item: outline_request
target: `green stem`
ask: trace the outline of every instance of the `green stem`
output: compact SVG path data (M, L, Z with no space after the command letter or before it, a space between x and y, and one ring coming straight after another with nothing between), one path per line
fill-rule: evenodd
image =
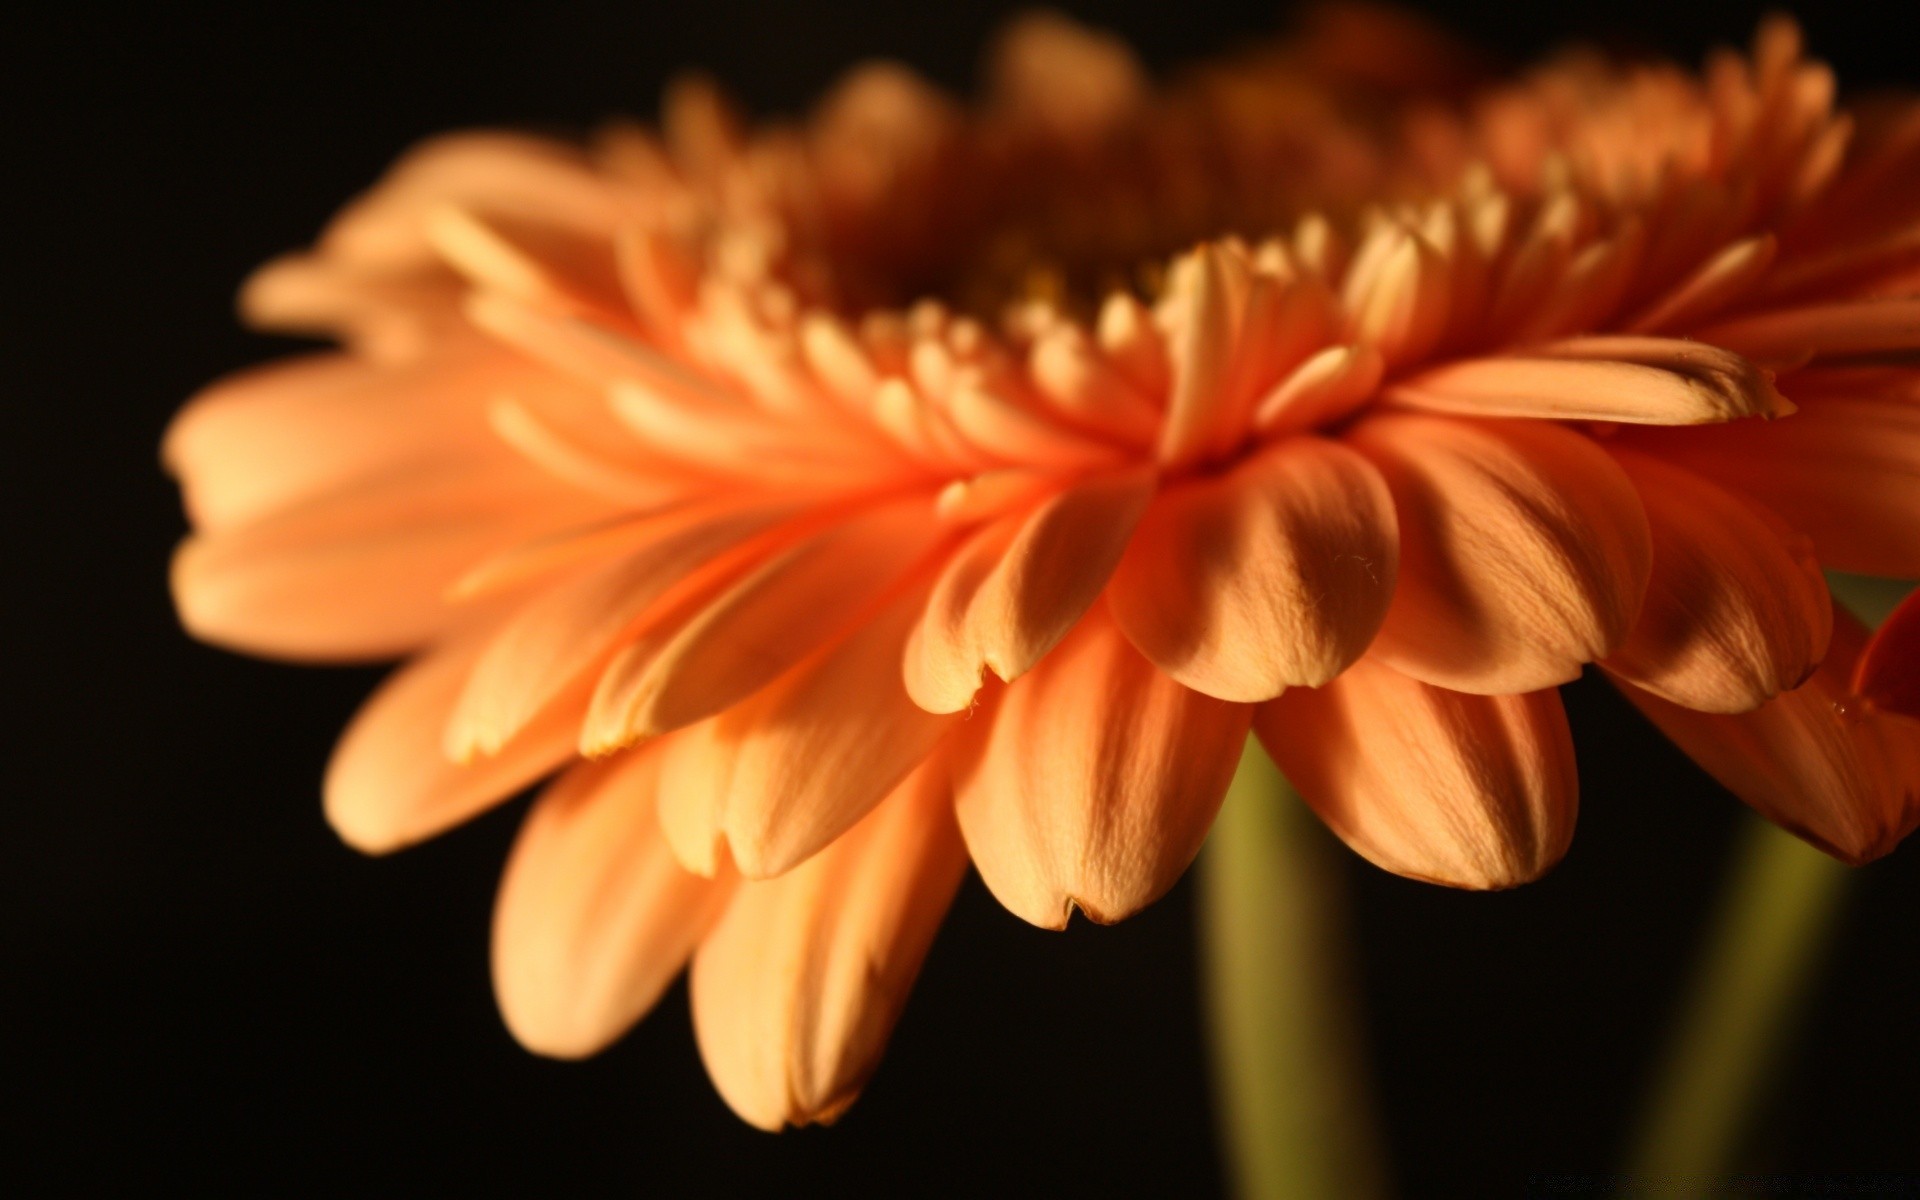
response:
M1697 977L1630 1164L1630 1177L1646 1183L1725 1178L1769 1071L1778 1065L1782 1035L1791 1028L1842 896L1848 868L1755 815L1743 827L1732 874L1715 921L1710 950Z
M1361 1200L1386 1194L1386 1163L1369 1117L1357 1017L1347 962L1343 905L1326 835L1255 740L1251 739L1204 852L1200 885L1203 966L1221 1131L1237 1194L1247 1200L1341 1197Z

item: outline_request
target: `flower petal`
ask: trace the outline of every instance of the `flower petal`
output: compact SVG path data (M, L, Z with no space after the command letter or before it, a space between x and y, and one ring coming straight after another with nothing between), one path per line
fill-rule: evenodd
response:
M1831 605L1823 575L1809 543L1770 514L1686 471L1623 449L1615 455L1639 489L1653 535L1653 568L1645 604L1626 642L1604 664L1614 674L1683 707L1719 713L1745 712L1804 681L1823 657L1831 630Z
M468 610L448 599L451 588L474 564L518 541L602 515L602 504L558 489L531 469L508 461L501 464L403 468L377 479L363 479L251 523L191 537L179 547L172 565L172 587L182 623L201 640L259 655L310 660L375 660L394 657L428 643Z
M832 1121L850 1105L873 1070L966 867L965 849L954 826L946 764L935 759L904 781L887 800L821 853L779 879L743 883L695 957L690 981L694 1026L702 1058L721 1096L741 1118L763 1129Z
M1812 539L1820 560L1829 568L1901 578L1920 577L1920 406L1901 398L1810 398L1792 418L1764 426L1746 423L1710 429L1642 431L1630 443L1756 499Z
M1750 316L1738 317L1699 331L1695 336L1764 363L1795 364L1814 359L1910 353L1920 347L1920 299L1904 298L1837 301L1763 312Z
M486 425L484 382L508 376L523 382L526 370L508 370L504 355L496 353L453 360L444 356L408 365L371 364L343 353L304 356L236 373L195 395L168 426L161 452L165 465L181 482L185 504L197 530L231 528L334 490L351 479L378 477L402 464L505 459L507 454Z
M957 718L926 713L907 696L899 671L903 646L926 601L926 587L910 588L843 641L822 650L759 693L718 717L715 736L731 759L723 808L725 833L734 861L749 879L780 875L821 849L864 816L932 752Z
M360 709L339 740L327 768L323 790L326 818L342 839L366 853L385 853L418 842L460 823L513 794L571 759L586 699L585 691L553 704L491 756L460 766L443 755L440 734L485 641L472 636L434 649L392 674Z
M1378 472L1362 456L1334 442L1301 436L1283 440L1227 473L1168 488L1150 506L1115 574L1108 594L1114 615L1133 644L1162 670L1188 687L1226 700L1268 700L1288 686L1324 684L1359 656L1380 626L1393 592L1399 543L1392 498Z
M1855 670L1852 682L1854 692L1879 711L1920 718L1920 593L1901 603L1874 633Z
M1005 689L989 721L977 715L965 729L956 768L959 820L972 856L989 888L1013 913L1043 928L1064 928L1075 907L1100 923L1117 922L1155 900L1171 886L1196 854L1235 770L1251 717L1251 708L1202 695L1168 679L1137 653L1104 612L1096 610L1031 675Z
M1866 630L1845 611L1835 613L1832 643L1825 660L1809 681L1748 713L1727 715L1701 713L1674 705L1617 679L1623 693L1692 759L1763 816L1841 860L1858 865L1888 853L1920 816L1920 720L1874 713L1851 693L1850 677L1866 642Z
M922 620L908 641L904 662L906 686L914 701L932 713L956 712L970 706L987 668L1008 682L1026 672L1064 637L1104 589L1155 489L1154 469L1143 467L1125 473L1093 477L1068 488L1029 513L1011 516L986 527L953 557L935 587Z
M1254 727L1285 775L1333 831L1365 858L1395 874L1473 890L1507 888L1537 879L1560 860L1574 835L1578 791L1573 744L1562 705L1554 689L1515 695L1476 695L1447 690L1404 676L1369 656L1323 688L1294 690L1258 709Z
M1552 343L1521 354L1458 361L1422 372L1388 388L1389 399L1403 407L1467 415L1599 420L1670 425L1717 423L1750 416L1784 415L1794 410L1774 388L1770 376L1735 354L1697 342L1647 337L1592 336Z
M635 643L616 655L601 678L581 741L587 753L599 754L706 718L749 696L871 610L913 567L922 562L948 533L935 516L932 495L920 494L876 506L800 539L748 573L658 643Z
M1651 545L1646 518L1631 482L1613 460L1588 438L1547 422L1457 419L1397 413L1365 419L1350 432L1348 441L1378 465L1395 497L1401 536L1400 573L1392 606L1371 652L1401 672L1440 686L1488 695L1536 691L1577 677L1582 664L1602 658L1622 643L1642 602L1650 569Z
M577 764L541 795L527 815L509 858L495 907L492 959L496 995L506 1024L521 1044L538 1053L565 1058L585 1057L605 1047L650 1009L687 960L724 903L732 885L687 873L676 863L659 830L655 809L659 753L649 747L607 761Z
M671 597L694 588L743 546L795 513L792 505L756 504L678 510L647 519L651 527L638 548L583 576L550 589L520 610L494 637L477 665L444 735L448 753L457 760L490 751L518 729L554 695L605 662L623 637L632 636L649 613L672 607Z

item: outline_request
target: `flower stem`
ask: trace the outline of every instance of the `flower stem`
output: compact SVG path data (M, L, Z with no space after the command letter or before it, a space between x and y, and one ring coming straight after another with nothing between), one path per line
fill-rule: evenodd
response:
M1378 1196L1386 1193L1385 1161L1369 1118L1355 1002L1346 958L1343 901L1325 835L1256 740L1251 739L1205 849L1200 882L1203 969L1221 1134L1237 1193L1246 1200Z
M1642 1183L1700 1181L1726 1176L1770 1070L1778 1065L1778 1047L1793 1023L1842 894L1848 868L1755 815L1742 828L1731 875L1716 918L1710 950L1698 974L1630 1162L1630 1177Z

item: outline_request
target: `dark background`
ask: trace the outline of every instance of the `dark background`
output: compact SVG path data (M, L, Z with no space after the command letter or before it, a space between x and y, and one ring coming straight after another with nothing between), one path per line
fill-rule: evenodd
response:
M12 1103L0 1187L79 1191L185 1182L200 1191L737 1194L1208 1194L1220 1186L1197 1021L1190 885L1125 926L1041 933L1005 914L971 881L935 948L880 1075L839 1127L769 1137L737 1123L703 1080L678 986L633 1036L591 1063L555 1065L519 1051L498 1021L487 987L486 934L492 890L520 805L390 860L361 859L322 824L316 786L332 736L377 674L264 665L191 644L175 627L164 588L166 556L184 527L155 451L167 415L204 381L284 348L236 327L229 298L251 265L311 238L328 214L413 139L451 127L505 123L578 131L609 112L651 113L667 74L691 63L713 70L760 112L795 110L856 58L892 53L959 89L1008 4L553 3L520 8L276 6L238 13L168 7L8 19L1 235L0 446L5 454L7 790L0 841L0 1079ZM1737 806L1601 687L1571 688L1586 805L1573 853L1547 881L1510 895L1463 896L1388 877L1348 857L1369 1034L1395 1172L1407 1195L1515 1195L1529 1173L1614 1169L1718 878ZM1798 1043L1741 1166L1769 1171L1913 1169L1920 1054L1920 854L1911 846L1857 876ZM1433 9L1463 33L1517 59L1573 36L1628 41L1695 60L1708 43L1746 39L1758 6L1574 0L1547 5L1450 4ZM1066 4L1129 37L1157 67L1277 26L1272 5ZM1895 5L1804 13L1811 41L1849 84L1920 83L1910 30L1888 27Z

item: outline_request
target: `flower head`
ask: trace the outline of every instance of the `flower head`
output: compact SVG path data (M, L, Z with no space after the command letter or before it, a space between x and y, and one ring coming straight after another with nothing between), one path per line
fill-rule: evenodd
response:
M1577 808L1572 743L1556 689L1593 662L1688 753L1765 815L1851 862L1883 854L1920 819L1920 723L1849 699L1865 631L1830 605L1821 568L1920 575L1920 374L1920 106L1843 114L1787 24L1767 25L1751 58L1716 57L1704 78L1577 59L1461 100L1462 56L1429 54L1430 78L1377 62L1337 33L1155 87L1113 40L1036 17L1003 43L989 102L971 110L891 65L858 70L803 125L750 129L702 82L672 92L660 130L612 126L586 149L502 134L457 135L418 148L333 223L314 250L266 266L242 297L255 322L336 336L346 348L240 374L193 401L166 440L195 525L173 576L183 620L201 637L256 653L315 660L410 657L347 730L326 776L327 815L349 843L382 852L431 836L551 774L512 853L497 907L494 980L509 1027L539 1052L590 1054L636 1021L689 959L701 1052L728 1103L759 1126L832 1119L865 1081L969 859L1005 906L1040 926L1123 919L1171 887L1203 840L1250 730L1340 837L1387 870L1465 888L1506 888L1539 877L1567 849Z

